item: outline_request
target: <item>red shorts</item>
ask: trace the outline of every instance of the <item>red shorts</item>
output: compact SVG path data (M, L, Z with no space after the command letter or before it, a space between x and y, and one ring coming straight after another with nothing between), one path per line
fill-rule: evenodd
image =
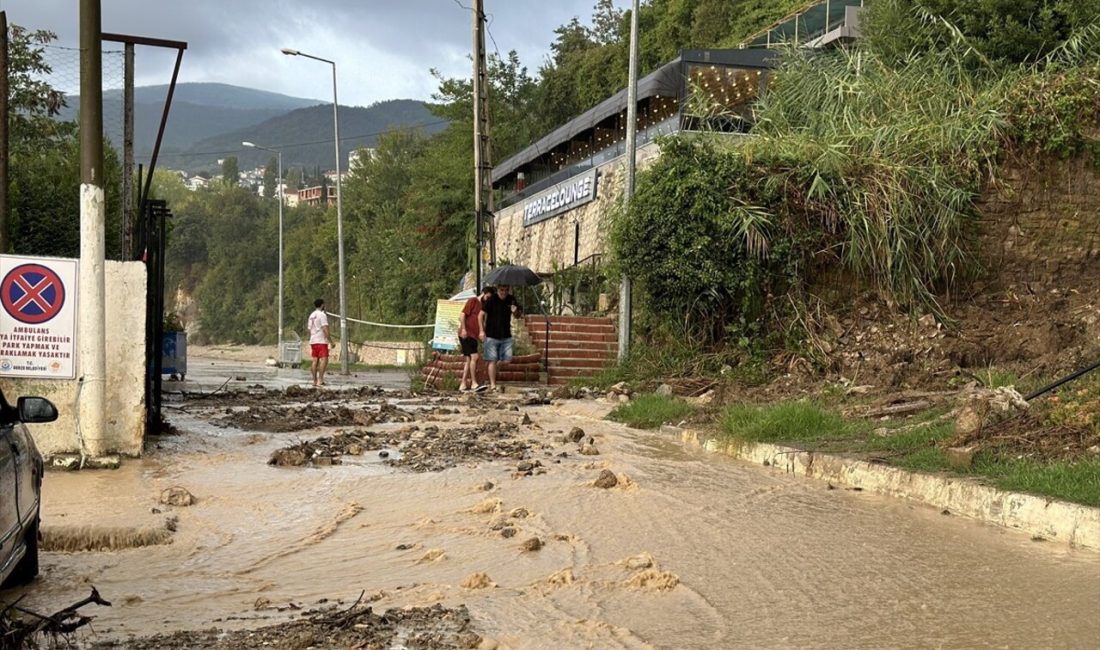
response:
M311 344L311 353L312 357L317 359L329 357L329 344Z

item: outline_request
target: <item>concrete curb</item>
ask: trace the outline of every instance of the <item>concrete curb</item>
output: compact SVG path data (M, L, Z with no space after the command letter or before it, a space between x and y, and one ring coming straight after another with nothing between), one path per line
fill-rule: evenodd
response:
M1031 535L1085 549L1100 550L1100 509L1028 494L1000 490L967 478L926 474L854 459L765 443L724 443L706 433L666 425L661 428L661 433L676 436L684 443L785 472L827 481L838 486L856 488L882 495L911 500L985 522L1020 530Z

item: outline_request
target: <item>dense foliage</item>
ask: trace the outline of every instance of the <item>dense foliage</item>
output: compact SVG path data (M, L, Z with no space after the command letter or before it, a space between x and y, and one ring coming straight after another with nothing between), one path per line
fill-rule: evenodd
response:
M971 249L977 226L975 201L1008 148L1036 149L1047 154L1071 155L1097 150L1096 126L1100 126L1100 69L1095 31L1085 28L1059 47L1049 46L1041 59L1022 66L990 65L1010 59L1008 53L990 57L962 32L936 49L913 49L900 59L893 50L878 51L873 38L861 47L825 53L786 51L771 90L757 106L757 123L751 138L733 141L721 136L677 136L663 142L661 158L641 176L635 199L617 221L613 243L615 255L637 282L649 315L705 342L734 341L781 331L796 338L803 333L789 324L803 322L810 289L826 270L836 268L878 292L883 300L922 310L937 308L937 298L978 270Z
M72 257L79 256L80 173L79 142L77 124L54 120L62 106L65 97L42 79L50 71L42 49L56 36L48 31L31 31L12 25L9 38L10 94L11 106L9 152L10 252L21 254ZM121 256L121 207L119 185L121 169L117 156L111 148L105 148L105 184L107 219L106 239L108 256L116 259Z

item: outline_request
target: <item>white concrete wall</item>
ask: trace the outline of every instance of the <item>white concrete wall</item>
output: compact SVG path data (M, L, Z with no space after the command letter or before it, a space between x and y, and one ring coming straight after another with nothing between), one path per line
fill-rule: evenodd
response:
M574 260L574 248L575 224L580 223L580 242L578 260L597 253L606 254L611 215L622 194L625 172L625 156L620 156L598 167L596 199L590 203L528 227L523 226L523 201L497 211L495 226L498 258L529 267L541 274L572 265ZM639 172L658 157L660 152L657 143L651 142L638 147L636 158Z
M137 457L142 451L145 420L144 405L144 358L146 279L145 265L139 262L106 262L107 386L106 390L107 408L106 425L107 451ZM50 399L59 409L58 421L48 424L28 425L38 448L46 456L80 452L81 444L78 429L76 404L79 393L79 380L55 380L10 378L3 381L4 396L13 404L18 396L36 395ZM82 373L78 367L77 378Z

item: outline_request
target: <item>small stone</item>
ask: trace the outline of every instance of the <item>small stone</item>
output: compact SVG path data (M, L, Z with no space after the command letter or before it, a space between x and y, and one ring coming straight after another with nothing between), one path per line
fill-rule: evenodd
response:
M364 450L362 446L357 444L351 444L347 446L346 451L347 454L355 456L359 456L363 454Z
M631 399L629 395L625 394L619 394L618 397L618 401L621 403L629 403Z
M579 452L582 455L591 456L600 455L599 450L593 445L584 445Z
M163 490L159 500L161 504L179 507L184 507L192 505L195 501L194 497L189 491L179 485Z
M578 427L574 427L564 436L564 441L574 443L579 442L585 437L586 433L582 428Z
M525 508L520 507L513 510L509 513L509 516L516 519L524 519L530 516L529 511Z
M379 451L378 456L381 458L388 458L390 454L387 450L383 450Z
M523 552L532 552L539 551L543 546L543 542L537 537L533 537L523 542L520 547Z
M532 424L532 421L529 415L529 414L524 413L520 421L521 426L522 425L528 425Z
M517 471L522 472L529 472L535 468L535 464L529 461L521 461L517 466Z
M604 469L593 484L596 487L604 489L609 489L614 487L618 484L618 480L615 474L610 470Z
M974 456L977 450L977 446L967 446L965 447L952 447L945 450L945 455L949 464L958 469L966 469L972 466Z
M666 384L662 384L656 389L655 393L660 396L671 397L673 394L673 389L670 385Z
M479 490L485 492L490 491L494 488L494 484L490 481L487 481L479 486Z
M398 544L395 548L395 550L402 551L409 550L413 548L413 544L401 543L403 544Z
M517 532L516 528L510 527L505 527L500 530L500 533L503 538L511 538L515 536Z

